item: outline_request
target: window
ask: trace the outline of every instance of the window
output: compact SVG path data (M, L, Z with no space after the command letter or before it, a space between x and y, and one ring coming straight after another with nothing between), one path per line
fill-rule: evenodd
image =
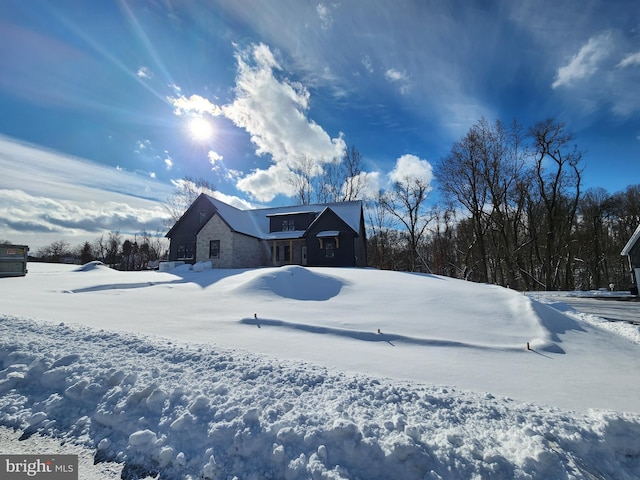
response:
M220 240L212 240L210 241L209 250L209 258L220 258Z
M325 240L325 254L326 258L333 258L335 255L335 240L331 239L329 240Z
M282 231L294 231L295 229L295 223L294 219L284 219L282 223Z
M177 250L177 260L187 260L195 258L195 243L191 242L190 243L186 243L178 245Z
M289 245L285 245L284 248L284 261L290 261L290 247Z

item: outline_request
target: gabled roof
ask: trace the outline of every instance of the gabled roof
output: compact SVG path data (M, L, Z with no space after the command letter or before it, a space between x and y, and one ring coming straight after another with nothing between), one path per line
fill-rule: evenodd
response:
M234 231L258 238L265 239L273 238L274 233L270 233L270 217L284 215L308 213L314 213L320 216L326 209L330 209L339 217L358 235L362 211L362 202L357 201L278 207L247 210L241 210L223 202L211 196L205 195L217 211L220 216L229 226ZM299 238L305 232L281 232Z
M622 257L623 256L629 255L631 251L634 246L640 239L640 224L621 252Z

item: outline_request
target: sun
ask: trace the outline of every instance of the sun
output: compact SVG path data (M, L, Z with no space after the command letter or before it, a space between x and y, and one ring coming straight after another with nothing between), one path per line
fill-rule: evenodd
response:
M195 117L189 121L188 127L192 137L194 140L202 142L207 140L211 138L213 134L213 129L210 123L205 119L201 117Z

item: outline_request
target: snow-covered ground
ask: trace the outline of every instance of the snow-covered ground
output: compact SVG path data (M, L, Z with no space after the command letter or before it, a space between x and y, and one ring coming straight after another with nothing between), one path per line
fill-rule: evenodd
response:
M101 478L109 478L116 461L124 478L246 479L603 478L640 478L640 344L638 326L618 321L612 331L608 322L575 310L554 297L534 295L442 277L375 270L290 267L235 271L179 268L171 272L117 272L100 265L73 266L30 264L27 277L0 279L0 425L17 430L13 436L0 429L1 453L28 453L30 442L54 441L62 453L75 453L80 446L102 463ZM84 472L80 461L81 478L96 478L93 473Z

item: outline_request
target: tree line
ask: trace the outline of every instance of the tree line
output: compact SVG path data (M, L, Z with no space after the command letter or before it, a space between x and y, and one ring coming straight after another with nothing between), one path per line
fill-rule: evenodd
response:
M493 283L524 290L564 290L601 288L613 284L626 289L630 282L629 265L619 253L640 223L640 185L632 185L620 192L610 193L601 187L583 191L583 154L574 143L574 137L561 122L549 119L525 128L515 121L509 125L482 119L454 144L449 153L434 169L435 183L441 196L439 204L426 208L428 193L415 178L393 185L394 202L389 202L390 192L381 192L377 201L369 202L369 256L372 266L388 269L422 271L479 282ZM401 229L389 222L389 217L402 218Z
M59 240L38 249L30 258L31 260L56 263L61 262L85 264L95 260L101 261L112 268L122 270L143 270L155 267L160 259L166 258L167 252L167 241L159 235L153 235L143 232L132 239L126 238L118 231L111 231L106 236L102 235L93 242L86 241L74 247L67 241Z

